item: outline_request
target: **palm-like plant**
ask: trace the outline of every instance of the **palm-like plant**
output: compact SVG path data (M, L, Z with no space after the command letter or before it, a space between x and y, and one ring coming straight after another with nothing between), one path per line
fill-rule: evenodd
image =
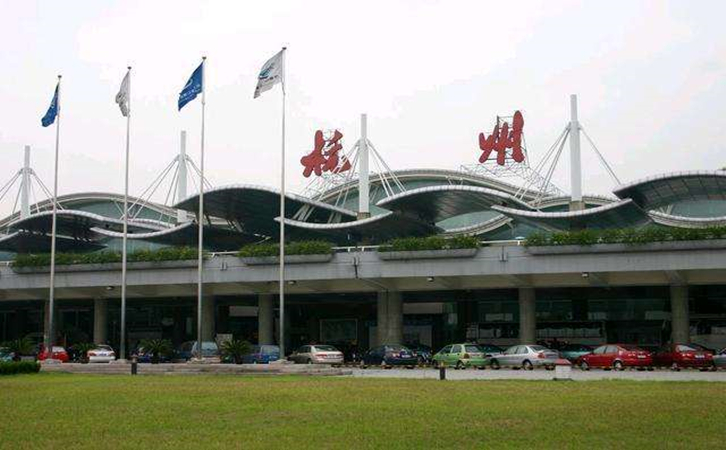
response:
M27 355L32 353L34 349L33 342L27 337L22 338L5 342L2 346L8 349L8 351L13 353L13 360L18 362L21 358L21 355Z
M235 364L241 364L244 355L250 353L251 349L250 343L244 340L237 340L233 339L228 341L224 341L221 346L221 351L223 356L231 358Z
M172 351L172 345L170 341L166 339L145 339L140 342L140 345L143 349L143 351L151 355L151 360L152 364L156 364L160 362L160 357L164 355L169 355Z
M82 363L88 363L89 359L88 354L89 351L93 350L97 347L95 343L85 342L76 344L72 347Z

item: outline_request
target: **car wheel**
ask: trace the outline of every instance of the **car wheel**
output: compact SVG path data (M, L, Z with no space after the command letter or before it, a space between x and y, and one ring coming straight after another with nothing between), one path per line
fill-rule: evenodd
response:
M581 361L580 364L580 369L584 371L589 371L590 369L590 368L589 364L585 361Z
M533 366L531 362L528 360L524 360L522 364L522 369L527 370L533 370Z
M362 359L359 364L359 368L362 369L366 369L367 367L367 366Z
M313 364L313 363L312 359L308 358L310 359L307 359L306 364Z
M493 359L490 364L491 364L491 368L494 370L499 370L501 367L499 361L495 359Z
M623 371L624 369L623 363L620 361L615 361L613 364L613 369L619 371Z
M462 361L458 361L455 368L458 370L462 370L466 369L466 366Z
M673 362L671 366L671 370L676 371L680 371L680 369L677 363L675 362Z

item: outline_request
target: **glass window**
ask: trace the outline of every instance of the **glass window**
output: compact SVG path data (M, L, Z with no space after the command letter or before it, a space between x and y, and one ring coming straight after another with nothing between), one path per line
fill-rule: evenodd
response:
M334 347L329 345L318 345L314 346L314 348L315 351L327 352L333 352L338 350Z
M593 352L593 354L599 355L604 354L607 347L605 346L599 346L601 347L597 347Z
M618 351L618 347L616 346L607 346L605 352L607 354L617 353Z
M442 354L447 354L451 352L452 346L450 345L445 347L439 352Z
M538 352L547 351L548 349L542 346L538 345L531 345L533 346L529 346L529 348L531 351Z
M676 349L678 352L691 352L698 351L692 347L685 345L678 345L677 344Z
M454 345L452 348L451 353L457 353L457 354L462 352L461 345Z
M465 345L465 352L470 353L482 353L482 349L475 345Z

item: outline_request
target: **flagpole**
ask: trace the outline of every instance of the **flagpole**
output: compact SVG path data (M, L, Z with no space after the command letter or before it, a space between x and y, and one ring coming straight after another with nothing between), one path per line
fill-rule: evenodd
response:
M206 81L205 77L206 67L206 56L202 56L202 94L201 135L200 177L199 215L198 220L198 275L197 298L197 358L202 360L202 305L203 283L203 234L204 208L203 204L204 200L204 155L205 133L205 111Z
M128 67L127 102L128 112L127 116L125 160L125 176L124 180L123 223L122 256L122 274L121 297L121 314L120 345L119 360L126 360L126 298L127 276L127 246L128 224L128 195L129 173L130 135L131 103L131 87L130 89L131 80L130 76L131 66Z
M52 348L54 341L54 307L55 285L55 265L56 243L57 217L58 168L59 158L59 134L61 115L61 81L62 75L58 75L56 106L57 111L56 116L56 130L55 151L54 174L54 185L52 205L52 221L51 244L50 273L49 306L48 329L47 345L45 350L49 353L47 360L52 361Z
M284 290L285 284L285 217L285 117L286 90L285 83L285 55L286 47L283 47L281 60L282 72L282 123L281 162L281 178L280 201L280 214L279 271L279 308L280 312L279 337L280 359L285 360L285 342L284 338L285 318L285 294Z

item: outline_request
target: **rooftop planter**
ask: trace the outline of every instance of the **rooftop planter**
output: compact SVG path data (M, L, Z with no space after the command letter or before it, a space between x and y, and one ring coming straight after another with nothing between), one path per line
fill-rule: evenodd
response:
M196 249L185 247L170 247L151 251L143 250L132 252L127 255L128 267L134 269L157 268L169 268L186 267L196 265L198 253ZM71 253L57 253L55 261L57 272L76 272L94 270L120 270L122 257L120 252L103 251L99 252L79 254ZM27 273L48 272L50 264L50 254L17 254L11 268L18 273Z
M378 252L379 257L384 260L432 259L473 257L477 252L480 245L478 238L465 236L450 238L445 238L436 236L421 238L405 238L395 239L379 247Z
M322 263L330 261L333 256L333 244L323 241L301 241L299 242L290 242L285 245L285 263L290 264L313 263ZM249 244L241 249L238 254L243 263L250 265L268 265L279 264L279 256L280 246L276 243Z
M525 243L528 252L532 254L610 253L621 252L655 251L669 251L726 248L726 227L716 227L696 229L689 229L650 227L639 229L585 230L569 232L563 232L547 234L539 233L529 236Z

